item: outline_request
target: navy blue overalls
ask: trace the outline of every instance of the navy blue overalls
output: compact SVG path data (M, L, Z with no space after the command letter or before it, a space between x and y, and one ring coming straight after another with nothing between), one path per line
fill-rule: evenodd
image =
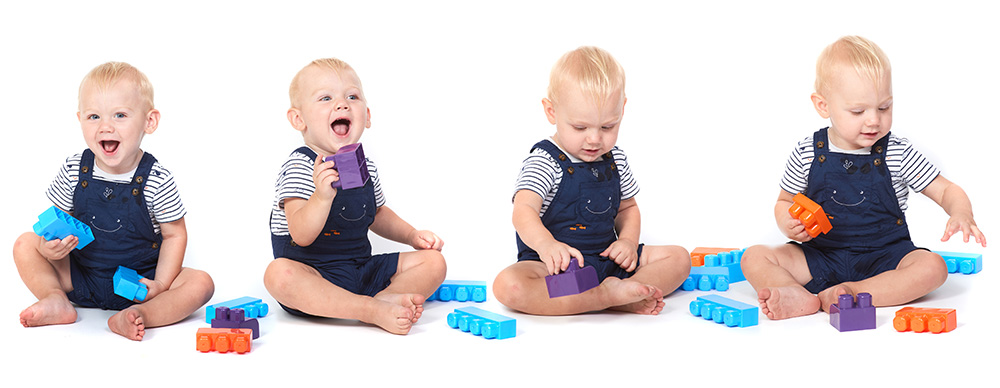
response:
M814 133L814 154L805 195L819 204L830 219L832 230L801 245L805 254L813 279L804 286L811 292L816 293L842 282L862 280L896 268L903 256L917 248L911 242L904 214L899 205L885 158L887 153L890 134L884 136L873 145L868 155L860 155L831 152L827 127Z
M546 139L534 145L532 150L540 148L552 155L564 172L556 194L541 220L556 240L576 248L585 256L585 264L595 266L600 281L609 276L626 278L631 275L611 260L598 256L616 240L615 221L621 201L621 186L619 173L611 152L606 153L600 161L573 163L568 156L553 143ZM540 260L536 252L523 243L520 236L516 236L518 249L518 261L527 260Z
M390 279L395 273L399 253L371 256L372 247L368 237L369 226L374 222L377 209L376 205L373 179L368 179L364 186L351 189L338 189L322 231L310 246L300 246L294 243L290 235L279 236L271 234L272 246L274 257L292 259L316 268L327 280L344 289L357 294L372 296L388 286ZM316 160L317 154L307 147L301 147L294 152L305 154L312 160ZM286 307L290 312L299 313Z
M82 249L72 251L70 255L71 274L73 290L67 295L71 301L83 307L96 307L119 310L132 306L134 302L114 294L112 278L119 265L134 269L141 275L150 279L154 278L162 236L155 233L145 198L144 188L156 158L149 153L144 153L130 183L115 183L93 178L95 153L88 149L83 153L79 169L79 179L73 195L74 216L91 227L95 240Z

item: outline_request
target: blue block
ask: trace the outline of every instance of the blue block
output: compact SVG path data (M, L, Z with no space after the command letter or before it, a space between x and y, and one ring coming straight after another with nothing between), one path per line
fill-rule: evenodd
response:
M80 250L94 240L94 237L90 227L56 207L52 206L38 216L38 221L33 226L34 232L47 240L60 239L73 235L78 238L78 243L75 248Z
M938 254L945 260L949 273L975 274L982 270L982 254L964 253L948 252L934 251Z
M427 298L427 301L451 301L453 300L461 302L471 301L479 303L484 302L487 296L487 289L485 281L457 281L445 280L442 284L431 296Z
M247 296L225 302L212 305L206 307L205 316L206 314L206 323L210 323L215 318L216 308L219 307L226 307L230 309L243 309L245 313L245 318L254 318L263 317L267 315L269 308L267 304L262 302L261 298L255 298Z
M114 293L129 300L133 300L144 301L148 293L148 289L146 285L141 283L139 280L145 278L139 275L136 271L120 265L113 276L113 283Z
M758 325L758 320L759 308L753 306L717 295L707 295L698 298L690 303L689 308L691 312L694 316L700 316L708 320L713 320L717 323L723 323L729 327L746 327Z
M716 267L725 268L727 272L729 282L732 283L738 282L746 280L742 272L741 261L744 250L734 250L729 252L721 252L715 255L706 255L704 267ZM693 267L692 270L695 268L700 268L698 267Z
M725 291L729 289L729 275L730 271L726 268L722 267L713 267L703 266L701 267L692 267L690 274L683 284L679 288L679 290L690 291L696 289L704 291L708 291L714 289L718 291Z
M476 307L457 308L447 316L447 322L450 327L459 329L466 332L489 339L504 339L516 336L516 320L502 315L486 311Z

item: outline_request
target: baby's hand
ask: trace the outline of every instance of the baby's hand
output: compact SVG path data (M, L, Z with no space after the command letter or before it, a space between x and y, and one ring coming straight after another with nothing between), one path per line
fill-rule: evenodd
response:
M952 235L960 231L963 233L963 241L967 243L970 241L970 236L974 237L976 242L981 244L982 247L986 247L987 244L984 236L977 226L971 215L960 214L953 216L948 220L944 234L941 240L943 242L948 241Z
M619 239L614 242L604 251L599 255L613 261L619 266L629 272L634 271L638 265L638 252L637 254L638 245L628 240Z
M432 249L440 251L444 244L442 239L431 231L423 230L415 230L411 233L410 242L411 246L416 249Z
M806 230L804 225L799 219L788 217L782 230L787 237L798 242L806 242L812 239Z
M313 179L316 190L315 193L320 195L323 198L332 200L336 196L337 190L331 186L333 182L339 181L339 172L333 168L335 164L333 160L324 163L322 155L317 157L314 163Z
M147 292L146 297L142 300L133 300L139 303L147 302L153 298L160 293L166 291L166 287L161 282L147 278L142 278L138 280L147 287Z
M537 251L541 260L546 266L548 273L551 275L557 274L564 271L568 268L571 258L576 258L581 269L584 265L584 259L582 254L576 249L566 244L553 239L551 242L541 247Z
M55 239L47 241L43 238L39 238L40 242L38 250L41 255L48 260L56 260L64 258L74 249L78 243L78 237L71 235L63 239Z

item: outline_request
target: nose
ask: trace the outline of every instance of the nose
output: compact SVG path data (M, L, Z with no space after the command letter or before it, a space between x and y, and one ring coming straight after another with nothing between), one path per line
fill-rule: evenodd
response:
M875 110L875 112L868 117L865 122L865 125L869 127L876 127L880 126L882 118L882 112Z
M349 110L349 104L348 104L346 99L339 98L341 99L337 99L335 104L335 108L337 111L344 110Z
M586 137L586 141L590 144L599 144L601 140L601 134L599 129L591 129L587 131Z
M99 124L99 132L103 133L112 132L114 131L114 128L111 123L111 120L101 118Z

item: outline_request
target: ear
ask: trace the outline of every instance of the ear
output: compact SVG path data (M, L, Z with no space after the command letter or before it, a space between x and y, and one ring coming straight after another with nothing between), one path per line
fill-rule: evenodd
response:
M287 110L287 117L290 123L294 129L301 132L305 132L306 126L303 119L302 120L301 111L294 107Z
M366 119L365 128L370 128L371 126L371 119L370 108L366 108Z
M158 128L158 124L161 116L160 112L156 109L151 109L147 114L147 119L146 126L145 131L144 129L145 134L152 134Z
M825 119L829 119L830 117L829 109L828 104L824 97L818 93L813 93L811 96L812 104L813 102L814 107L820 116Z
M543 108L546 116L549 122L554 125L557 123L556 117L555 116L554 105L551 100L547 98L543 98L541 102L542 102Z

